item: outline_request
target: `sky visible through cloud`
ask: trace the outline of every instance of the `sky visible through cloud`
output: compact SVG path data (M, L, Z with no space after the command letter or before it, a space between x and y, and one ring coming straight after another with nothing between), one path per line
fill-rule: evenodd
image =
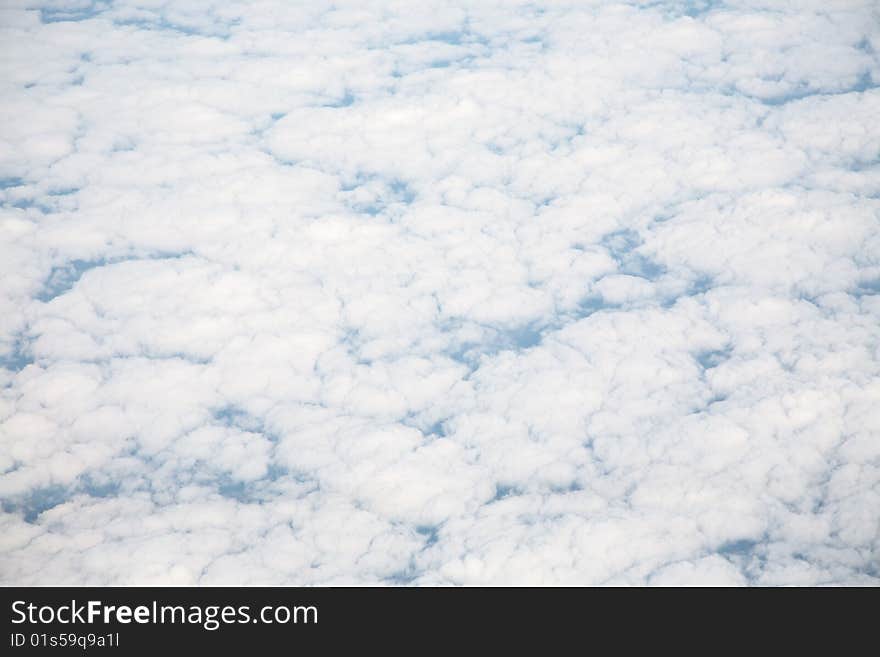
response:
M3 0L0 15L0 578L2 584L453 584L787 585L880 583L880 9L874 0L766 0L378 2Z

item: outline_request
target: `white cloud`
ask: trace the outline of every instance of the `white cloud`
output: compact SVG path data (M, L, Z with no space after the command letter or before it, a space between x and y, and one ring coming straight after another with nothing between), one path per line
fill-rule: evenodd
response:
M880 553L880 381L880 233L879 24L873 2L809 3L720 2L460 3L439 0L417 8L402 2L340 2L333 9L280 2L17 2L0 11L0 496L3 500L1 577L5 583L817 584L877 584Z

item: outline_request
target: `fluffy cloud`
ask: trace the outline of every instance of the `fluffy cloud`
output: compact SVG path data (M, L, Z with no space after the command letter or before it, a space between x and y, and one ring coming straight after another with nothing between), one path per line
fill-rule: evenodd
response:
M0 524L0 578L8 584L867 584L880 582L880 90L880 16L871 1L787 3L735 1L472 3L339 2L335 3L19 0L0 11Z

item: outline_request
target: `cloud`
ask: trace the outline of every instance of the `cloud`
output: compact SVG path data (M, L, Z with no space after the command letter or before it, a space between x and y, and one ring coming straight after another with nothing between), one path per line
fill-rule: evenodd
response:
M267 2L13 2L0 11L0 418L1 579L8 584L876 584L880 575L880 413L880 204L879 33L874 3L667 2L459 3L339 2L332 9Z

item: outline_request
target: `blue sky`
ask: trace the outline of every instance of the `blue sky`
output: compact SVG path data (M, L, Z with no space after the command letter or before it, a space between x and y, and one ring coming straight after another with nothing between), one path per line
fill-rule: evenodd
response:
M880 297L880 16L874 2L446 2L152 2L6 2L0 13L0 578L5 584L876 584L880 578Z

